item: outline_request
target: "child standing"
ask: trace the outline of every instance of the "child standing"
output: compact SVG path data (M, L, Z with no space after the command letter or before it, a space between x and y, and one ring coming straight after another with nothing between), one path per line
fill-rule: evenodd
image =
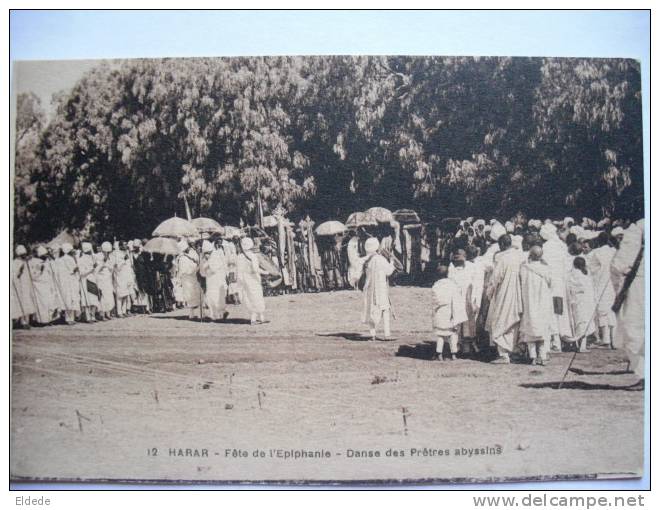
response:
M437 269L438 279L432 287L433 301L433 329L437 336L436 353L436 359L441 360L445 343L449 344L452 360L455 360L458 349L458 333L460 325L468 320L464 300L456 283L448 277L448 267L440 264Z

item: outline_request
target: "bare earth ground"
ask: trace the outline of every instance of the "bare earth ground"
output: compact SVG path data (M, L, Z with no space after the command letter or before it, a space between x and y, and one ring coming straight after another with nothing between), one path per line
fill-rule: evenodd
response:
M431 362L429 289L393 287L391 297L398 313L393 325L396 342L362 342L361 294L348 291L267 298L269 324L252 327L243 322L247 312L241 307L230 307L232 324L190 322L183 311L124 319L90 325L60 326L14 332L12 379L11 466L12 478L180 480L485 480L583 476L640 476L643 457L643 393L620 389L635 382L635 376L625 373L624 351L595 350L578 356L565 389L554 389L573 354L553 355L550 367L522 365L497 366L477 361ZM277 450L327 450L330 458L273 458ZM349 450L377 450L381 457L349 457ZM490 454L469 455L469 449L491 448ZM424 448L442 450L444 455L423 456ZM248 457L227 455L226 449L244 450ZM388 450L403 450L403 457L387 456Z

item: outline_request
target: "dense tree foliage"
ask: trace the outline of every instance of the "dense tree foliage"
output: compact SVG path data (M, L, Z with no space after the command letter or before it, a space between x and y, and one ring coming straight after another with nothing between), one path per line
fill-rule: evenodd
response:
M147 236L158 222L175 214L184 215L184 196L195 215L209 216L228 224L253 223L259 199L266 213L281 205L295 219L309 212L315 219L344 218L351 212L373 206L416 209L427 219L451 215L510 216L521 210L533 216L599 216L603 214L640 216L643 209L643 186L640 71L637 62L626 60L441 57L363 57L341 56L138 60L103 63L87 74L69 91L56 97L55 112L47 122L35 95L20 94L17 103L15 234L22 240L45 240L64 227L99 236Z

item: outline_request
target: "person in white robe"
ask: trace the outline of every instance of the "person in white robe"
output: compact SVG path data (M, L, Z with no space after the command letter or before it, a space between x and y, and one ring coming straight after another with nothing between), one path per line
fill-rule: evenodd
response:
M593 249L589 254L588 260L588 270L592 277L594 284L594 291L597 304L597 321L601 346L612 347L613 343L613 333L616 326L616 317L612 309L615 297L615 292L611 277L611 262L616 253L616 249L608 244L608 234L602 231L596 238L597 248Z
M574 335L573 339L579 344L577 346L580 352L587 352L588 339L595 333L595 319L594 315L596 303L592 277L588 274L587 264L585 258L581 256L575 256L573 260L572 267L568 275L567 283L568 306Z
M83 321L92 323L96 321L96 311L98 307L98 296L90 290L96 287L95 268L96 263L91 243L87 242L82 242L82 253L77 261L81 283L80 287L82 312Z
M240 300L246 307L250 314L250 323L253 325L265 323L265 303L261 278L262 275L269 275L268 271L264 271L260 267L257 255L254 251L254 243L251 238L245 237L240 240L240 252L237 257L236 262L237 277L240 289Z
M527 346L529 358L532 364L545 365L547 361L547 355L552 327L553 316L552 291L552 269L542 260L543 254L542 248L534 245L529 252L529 261L522 264L520 271L522 306L523 310L520 323L520 338Z
M57 261L57 272L61 286L65 308L65 324L70 325L75 324L76 315L81 312L80 289L80 279L79 272L76 261L73 256L73 246L66 242L61 245L62 255Z
M394 272L395 268L391 262L378 252L379 243L377 238L371 237L365 241L366 256L363 269L366 275L363 291L363 308L362 321L369 326L369 335L372 340L376 340L376 331L381 321L383 322L383 331L385 340L391 339L391 303L389 295L389 288L388 277Z
M432 288L433 303L432 318L433 329L437 337L436 346L436 359L443 360L444 345L448 343L452 360L455 360L458 350L459 331L461 327L468 319L465 304L466 300L456 279L449 277L450 269L443 265L437 267L438 280L434 284ZM464 269L458 270L453 271L458 274L459 282L465 273Z
M462 322L458 330L458 334L462 352L467 354L471 352L479 352L476 343L476 322L475 307L477 312L481 302L475 305L473 293L474 276L476 268L474 262L466 260L466 251L462 249L458 249L452 258L448 271L448 276L456 285L459 293L461 297L466 314L466 320Z
M205 303L208 308L210 318L213 320L225 320L228 315L226 308L227 286L227 264L224 252L220 243L215 247L211 242L204 240L202 247L202 259L200 265L200 274L205 280L206 285L205 294Z
M116 242L111 257L112 263L114 267L113 283L116 302L116 311L117 317L122 318L126 317L130 315L130 298L134 290L134 281L132 267L129 253L125 251L123 243Z
M490 301L485 327L489 333L491 346L497 346L498 358L492 362L506 364L510 363L510 354L516 346L522 308L521 290L519 277L520 269L520 251L511 247L511 237L504 233L498 240L499 251L494 257L494 265L493 272L488 282L487 293L490 297Z
M355 289L357 288L359 280L362 274L364 258L359 255L359 238L357 235L353 235L347 245L348 273L348 283Z
M35 313L36 309L33 284L27 259L28 258L27 249L22 245L18 245L15 250L16 256L12 263L12 283L10 292L12 304L12 319L17 320L18 325L26 329L30 329L30 317Z
M644 384L645 370L645 293L644 219L632 224L626 229L618 251L611 260L610 268L613 284L617 293L621 292L627 276L629 275L630 283L617 314L617 332L630 362L630 369L641 379L637 384L642 388Z
M114 266L114 260L112 256L112 244L106 241L101 244L101 253L97 254L96 281L101 295L99 301L99 312L101 320L110 320L112 317L112 312L116 304L114 292L113 277L115 269Z
M188 309L190 319L201 318L202 294L202 289L198 279L199 261L199 257L197 253L188 243L185 239L181 239L178 244L180 254L177 260L178 269L177 273L181 283L185 305Z
M47 259L48 253L45 247L40 245L35 250L35 256L28 261L30 272L34 286L35 304L35 312L34 317L36 322L40 325L46 325L51 323L54 319L54 315L56 311L56 301L54 283L52 279L52 274L47 263Z
M569 257L568 250L564 242L559 239L556 226L547 222L540 228L540 235L543 240L543 258L551 268L552 274L553 317L550 350L561 353L561 337L571 338L573 334L570 324L566 295L566 280Z

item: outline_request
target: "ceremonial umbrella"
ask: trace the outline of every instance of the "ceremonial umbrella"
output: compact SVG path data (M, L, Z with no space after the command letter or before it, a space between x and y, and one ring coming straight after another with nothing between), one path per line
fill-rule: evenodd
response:
M226 239L230 239L242 237L244 236L244 232L239 228L234 226L228 225L223 228L224 232L221 236Z
M222 234L224 231L223 227L216 221L210 218L201 217L191 220L191 222L200 233L218 234Z
M263 227L266 228L270 228L277 227L278 225L278 221L276 217L272 215L268 216L263 217Z
M393 216L395 220L401 223L420 223L421 221L417 213L410 209L401 209L394 212Z
M318 226L315 230L316 234L320 236L334 235L339 234L343 234L346 230L346 226L338 221L326 221Z
M56 246L60 246L66 242L73 246L76 242L74 237L70 233L65 230L63 230L54 238L49 242L47 244L48 247L52 248Z
M369 213L378 223L391 223L394 219L392 212L385 208L381 207L372 207L365 212Z
M157 237L169 237L173 238L186 237L199 237L199 233L192 223L182 218L179 218L175 216L163 222L153 231L152 236Z
M366 212L356 212L351 214L348 218L346 222L346 227L351 228L369 226L377 226L378 222L370 213Z
M264 230L257 226L247 226L242 229L243 233L249 237L254 238L269 238L269 236Z
M157 253L165 255L178 255L180 251L177 244L176 240L171 238L163 237L155 237L147 242L143 247L143 251L150 253Z

